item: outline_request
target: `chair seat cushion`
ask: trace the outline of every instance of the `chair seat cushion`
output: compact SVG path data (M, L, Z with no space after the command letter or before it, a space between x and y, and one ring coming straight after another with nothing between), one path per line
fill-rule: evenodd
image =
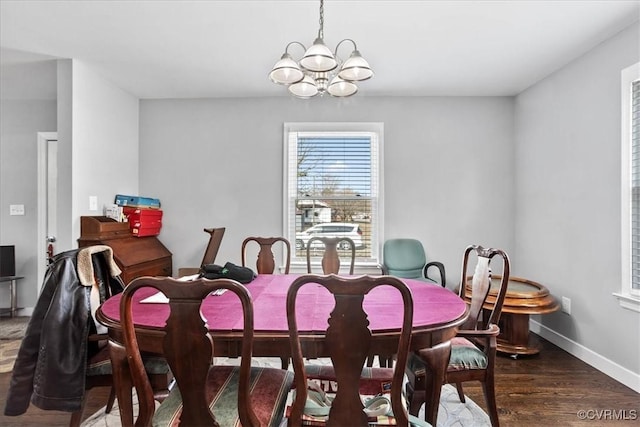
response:
M447 370L452 371L475 369L486 369L488 364L487 355L483 352L470 341L468 339L460 337L454 337L451 341L451 354ZM407 369L413 372L416 376L425 376L425 366L421 359L413 353L408 358Z
M361 373L360 382L360 394L367 395L376 395L380 393L389 393L393 376L393 368L381 368L365 367ZM332 365L327 365L309 364L305 366L305 371L308 379L317 381L325 392L335 393L337 389L336 377L334 369Z
M108 375L112 375L112 366L111 366L109 350L108 346L103 346L95 355L91 356L87 364L86 374L87 376ZM149 355L143 355L143 360L146 371L150 374L167 374L169 371L169 367L165 359L161 357Z
M466 370L483 369L487 369L488 361L486 354L466 338L456 337L452 340L451 354L449 364L447 370L450 371Z
M365 367L361 374L359 391L362 396L376 396L381 394L388 395L391 390L391 385L393 377L393 368L381 368ZM335 381L335 372L332 365L325 365L309 364L305 366L305 371L308 379L317 381L324 392L335 393L337 390L337 384ZM409 415L409 425L412 427L431 427L430 423L413 416ZM391 411L389 420L394 420ZM385 419L382 415L378 420Z
M271 368L251 367L251 400L254 411L262 426L279 426L283 418L287 396L293 383L293 372ZM240 426L237 407L238 395L238 384L240 369L236 366L214 366L209 372L207 380L207 396L210 408L220 426ZM182 399L178 385L172 389L169 395L162 403L153 415L153 426L179 426L182 409Z

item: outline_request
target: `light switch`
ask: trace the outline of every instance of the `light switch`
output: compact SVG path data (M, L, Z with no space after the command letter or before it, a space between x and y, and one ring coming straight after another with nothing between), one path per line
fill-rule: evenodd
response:
M98 203L97 196L90 196L89 199L89 210L92 211L97 211L98 209Z
M20 205L10 205L10 214L11 216L18 215L25 215L25 209L23 204L18 204Z

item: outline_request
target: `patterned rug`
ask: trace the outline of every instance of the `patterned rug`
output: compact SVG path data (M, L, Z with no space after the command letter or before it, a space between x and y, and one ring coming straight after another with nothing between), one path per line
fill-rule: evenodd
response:
M0 373L4 373L11 372L22 340L0 340Z
M464 404L460 402L455 387L450 385L445 385L442 390L441 399L438 414L437 427L490 427L490 422L488 416L477 404L467 397ZM105 414L104 407L83 422L81 427L121 427L117 400L112 410L109 414ZM265 366L280 367L280 358L253 358L254 365ZM239 359L217 359L215 364L237 364ZM137 400L134 393L134 418L137 417ZM419 412L420 419L424 419L424 405ZM286 421L285 419L280 427L286 427ZM320 359L314 359L314 364L315 362Z
M21 340L24 336L30 317L16 317L12 318L6 317L0 317L0 373L4 373L11 372L20 346Z
M0 317L0 340L11 340L20 339L24 337L25 333L30 317Z
M481 427L490 426L490 422L486 413L474 402L468 398L464 404L459 401L455 387L446 384L442 390L441 399L438 414L437 427ZM0 373L11 372L21 341L29 321L30 317L16 317L14 318L0 318ZM104 407L86 420L81 426L86 427L121 427L117 402L109 414L105 414ZM254 358L253 363L258 366L280 367L280 358ZM238 364L240 359L228 359L224 358L215 360L215 364ZM420 409L419 417L424 420L424 407ZM137 400L134 400L134 414L137 414ZM314 359L314 363L321 362L324 359ZM283 427L287 424L285 419Z

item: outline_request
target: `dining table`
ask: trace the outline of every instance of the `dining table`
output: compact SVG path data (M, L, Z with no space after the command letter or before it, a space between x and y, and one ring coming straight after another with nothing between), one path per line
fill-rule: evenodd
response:
M450 340L468 316L467 304L455 293L438 285L411 279L401 279L407 284L413 296L414 312L411 341L411 351L429 349L423 359L430 373L426 387L425 420L435 426L440 396L450 353ZM254 337L252 357L277 357L287 361L291 353L286 312L286 293L297 274L259 274L253 281L245 285L251 294L254 314ZM239 357L241 352L243 323L240 302L232 292L207 295L200 308L213 341L214 357ZM108 299L97 310L96 319L107 328L114 381L119 405L122 425L133 425L132 384L120 320L120 293ZM328 319L335 302L331 294L319 285L307 284L300 291L297 302L298 310L298 323L304 356L308 358L329 357L324 338ZM369 317L371 335L371 354L392 355L397 349L402 320L403 304L399 292L386 292L382 286L371 291L365 299L364 307ZM155 289L143 288L136 293L132 309L136 333L141 351L163 354L163 328L169 313L169 305Z

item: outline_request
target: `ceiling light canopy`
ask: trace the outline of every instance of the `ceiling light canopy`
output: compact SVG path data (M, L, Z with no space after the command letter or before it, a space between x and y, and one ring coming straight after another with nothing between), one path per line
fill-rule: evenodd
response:
M369 79L374 75L368 63L361 55L353 39L344 39L337 44L334 53L326 46L323 39L324 9L324 1L320 0L320 14L318 35L312 46L307 49L302 43L295 41L288 43L282 56L272 69L268 77L275 83L288 86L289 93L300 98L309 98L326 93L336 97L343 97L350 96L356 93L358 89L357 82ZM343 42L349 42L354 45L350 57L343 63L337 55L338 49ZM290 46L299 44L305 52L302 58L297 63L288 52Z

